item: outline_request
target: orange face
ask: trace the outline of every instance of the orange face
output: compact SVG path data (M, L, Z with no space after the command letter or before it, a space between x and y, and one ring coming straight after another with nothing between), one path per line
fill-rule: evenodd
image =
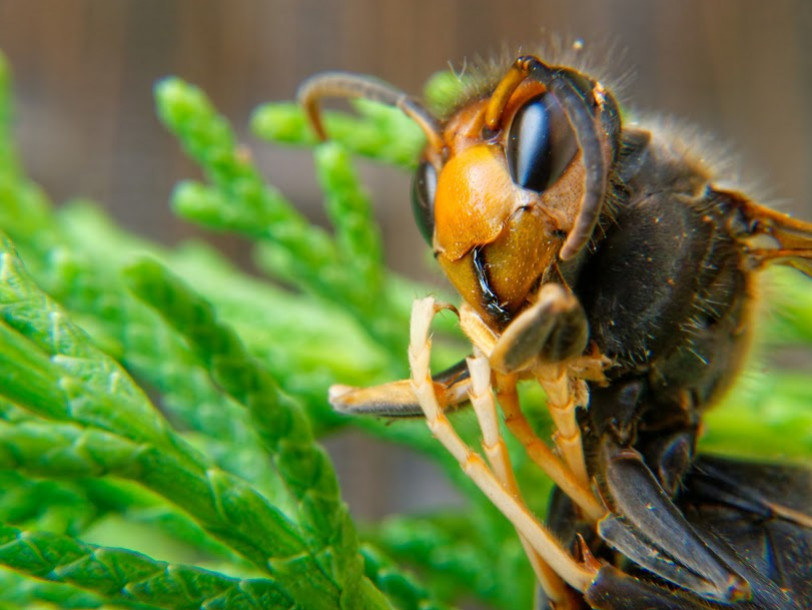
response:
M447 161L436 172L433 202L433 247L437 260L460 295L486 319L500 325L521 309L548 269L552 267L576 216L584 191L584 169L571 127L562 111L555 113L544 107L545 87L537 82L525 82L515 90L505 105L500 128L492 132L486 125L487 98L470 102L445 124L442 134ZM568 138L565 160L558 159L554 174L540 191L520 186L515 178L522 161L514 159L511 169L509 155L521 156L521 139L536 136L561 143ZM538 117L528 117L528 104L540 105Z

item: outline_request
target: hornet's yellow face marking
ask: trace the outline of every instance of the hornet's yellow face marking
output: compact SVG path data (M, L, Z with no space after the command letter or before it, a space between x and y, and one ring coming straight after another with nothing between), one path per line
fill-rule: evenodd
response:
M525 83L518 88L506 105L500 130L490 133L485 122L489 99L474 101L453 116L443 132L447 161L439 170L434 206L434 251L440 265L462 297L487 319L494 320L493 307L488 307L488 298L495 299L500 309L512 315L521 308L545 271L553 264L578 211L577 206L583 197L584 171L579 152L558 180L542 193L523 188L511 178L506 157L507 130L517 110L528 100L545 91L538 83ZM492 294L483 294L483 281Z

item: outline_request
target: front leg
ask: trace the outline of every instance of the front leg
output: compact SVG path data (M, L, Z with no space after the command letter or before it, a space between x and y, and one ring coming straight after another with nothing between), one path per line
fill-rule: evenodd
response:
M376 386L360 388L342 385L332 385L329 390L329 400L334 409L339 413L397 418L423 417L423 413L412 388L411 380L400 380ZM432 381L439 404L445 410L453 410L468 402L468 396L471 390L471 382L466 361L464 360L433 376Z
M585 313L579 301L560 284L546 283L539 290L535 302L510 322L497 341L490 355L490 362L493 369L503 373L515 373L531 367L539 362L557 364L581 355L586 347L588 338L588 325Z
M529 547L571 587L577 591L585 591L597 573L598 565L577 562L538 521L524 504L514 485L510 483L512 476L506 472L499 476L459 437L438 402L429 368L430 351L429 326L435 312L433 299L427 298L415 302L412 316L409 355L414 393L425 416L427 424L433 434L455 458L465 473L509 520ZM475 375L476 391L472 392L478 418L483 431L485 446L493 449L494 462L500 470L507 466L506 458L499 456L503 449L497 441L499 435L490 395L486 390L489 380L486 371ZM560 608L572 608L565 596L560 601ZM554 586L550 591L555 595L561 595L561 589Z
M575 419L575 409L577 405L587 406L588 390L584 379L601 380L608 360L599 355L580 355L565 362L547 363L536 358L527 362L528 369L509 373L495 372L495 382L506 425L525 448L531 459L577 502L582 509L595 520L604 514L604 508L591 492L584 459L580 430ZM553 285L547 289L541 289L546 297L537 300L535 305L514 320L505 331L508 338L497 334L472 306L463 303L459 310L461 328L474 345L487 356L492 365L494 361L501 367L499 354L513 351L503 349L511 344L511 337L520 337L522 333L511 329L518 328L537 332L526 328L535 320L541 325L548 326L545 312L562 322L570 318L571 307L558 308L556 295L561 296L566 294L561 286ZM554 438L565 463L560 460L535 433L521 410L515 388L519 377L536 377L547 394L547 405L556 428ZM576 311L580 307L574 299L567 299ZM560 334L552 331L543 334L549 337ZM548 329L555 328L559 325L554 323Z
M503 373L515 373L528 370L539 380L547 395L548 408L556 428L555 442L570 469L582 486L588 487L589 480L583 453L581 433L575 417L576 406L587 406L588 390L585 382L573 374L572 364L585 350L588 339L588 325L585 313L578 299L562 285L550 282L541 287L534 302L509 324L496 342L490 356L491 363L494 369Z

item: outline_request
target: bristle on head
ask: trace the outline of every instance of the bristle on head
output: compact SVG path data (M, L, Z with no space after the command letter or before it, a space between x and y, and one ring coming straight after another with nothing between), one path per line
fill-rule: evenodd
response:
M520 55L535 55L549 65L570 67L603 83L618 97L618 90L622 92L624 83L629 80L629 71L623 68L618 71L618 66L624 66L623 53L613 44L586 42L579 38L566 38L555 35L543 43L525 47L513 47L503 46L501 50L488 56L476 56L463 62L459 68L450 67L456 80L455 87L444 87L443 97L433 96L428 105L434 115L444 122L472 100L485 98L491 95L502 78ZM607 58L611 58L613 66L607 64Z

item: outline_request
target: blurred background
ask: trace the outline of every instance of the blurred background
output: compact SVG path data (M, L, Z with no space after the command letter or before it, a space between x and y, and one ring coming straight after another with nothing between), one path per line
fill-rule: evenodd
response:
M173 73L202 87L243 136L270 180L315 220L323 217L308 152L272 148L249 137L246 129L252 108L264 101L291 99L300 80L321 69L344 69L377 75L415 94L433 72L508 48L530 48L555 34L581 40L609 65L609 74L625 75L622 99L635 108L657 111L687 120L724 145L739 159L748 183L756 182L771 204L812 219L812 2L805 0L501 0L230 0L0 0L0 46L15 71L17 137L29 172L57 202L77 196L94 198L128 229L168 244L199 233L171 215L166 201L176 180L199 174L181 155L178 145L158 123L153 109L152 88L157 78ZM329 443L340 467L345 493L357 515L380 516L399 506L453 501L453 496L420 461L352 435ZM392 268L419 278L436 277L428 268L423 241L412 227L408 175L359 161L365 182L374 196ZM237 259L245 262L247 247L237 240L206 235Z

